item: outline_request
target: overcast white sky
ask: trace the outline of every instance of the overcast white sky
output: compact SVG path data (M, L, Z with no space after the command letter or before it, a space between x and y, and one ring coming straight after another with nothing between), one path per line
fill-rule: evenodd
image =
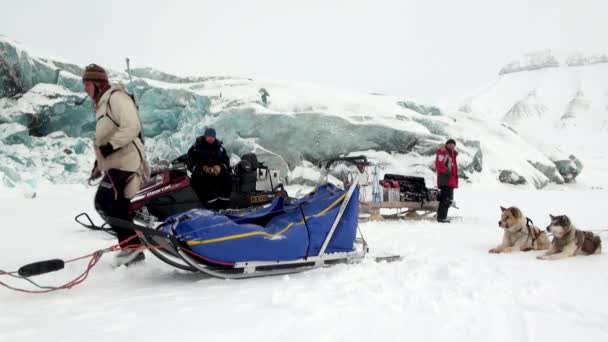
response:
M236 75L283 80L305 81L370 92L383 92L425 101L433 101L448 96L463 95L493 80L502 65L528 52L548 48L561 51L608 52L608 0L394 0L356 1L307 0L303 1L275 0L211 1L203 0L143 1L113 0L93 1L71 0L0 0L1 15L0 33L20 42L35 55L53 57L83 65L93 62L114 68L124 68L124 57L129 56L135 66L150 66L180 75Z

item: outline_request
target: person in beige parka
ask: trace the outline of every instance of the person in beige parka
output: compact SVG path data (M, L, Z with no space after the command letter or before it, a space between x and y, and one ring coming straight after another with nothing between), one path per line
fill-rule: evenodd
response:
M83 82L86 93L95 103L96 120L95 143L96 162L91 174L92 179L103 176L95 197L95 207L102 218L114 217L126 220L132 220L128 212L130 200L137 192L147 175L148 171L143 142L142 126L137 107L134 101L126 91L122 85L110 85L107 74L104 69L94 64L87 66L83 75ZM117 254L116 261L118 265L127 265L143 260L144 256L143 252L132 249L123 249ZM114 229L120 243L133 236L136 232L123 229ZM123 247L142 244L137 237L127 242Z

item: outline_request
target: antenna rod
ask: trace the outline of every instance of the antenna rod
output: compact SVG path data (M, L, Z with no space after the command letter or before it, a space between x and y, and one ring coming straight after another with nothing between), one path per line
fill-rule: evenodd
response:
M130 66L130 59L127 57L126 59L127 71L129 78L129 86L128 84L129 91L131 94L135 94L134 93L132 87L132 78ZM134 96L136 95L132 95Z

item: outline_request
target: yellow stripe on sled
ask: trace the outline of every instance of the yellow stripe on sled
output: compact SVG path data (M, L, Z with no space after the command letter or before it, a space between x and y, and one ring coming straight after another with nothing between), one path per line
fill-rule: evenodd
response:
M302 220L294 224L293 222L289 224L284 228L280 231L274 234L270 234L265 232L253 232L231 235L223 237L211 239L203 240L192 240L185 242L190 246L215 243L220 242L250 237L255 236L265 236L271 238L279 237L286 232L295 225L303 224L305 220ZM317 214L314 215L314 217L320 217L326 214L344 199L347 193L345 193L337 199L325 209ZM310 217L306 217L307 220Z

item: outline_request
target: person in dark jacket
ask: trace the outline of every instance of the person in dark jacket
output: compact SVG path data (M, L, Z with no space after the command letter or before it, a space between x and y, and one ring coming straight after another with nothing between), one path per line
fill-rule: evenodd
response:
M189 150L187 154L188 158L186 164L192 175L191 180L193 188L202 202L204 207L214 210L224 209L228 206L232 187L231 182L231 177L230 160L220 140L216 139L216 132L214 128L207 128L202 136L198 137L196 141Z
M265 88L261 88L259 91L262 101L263 105L266 106L267 106L267 98L270 96L268 92Z
M458 187L458 172L457 157L458 153L455 149L456 143L454 139L448 139L444 146L442 143L437 150L435 164L437 175L437 187L440 189L439 204L437 212L437 222L448 223L451 221L447 217L449 207L452 205L454 197L454 189Z

